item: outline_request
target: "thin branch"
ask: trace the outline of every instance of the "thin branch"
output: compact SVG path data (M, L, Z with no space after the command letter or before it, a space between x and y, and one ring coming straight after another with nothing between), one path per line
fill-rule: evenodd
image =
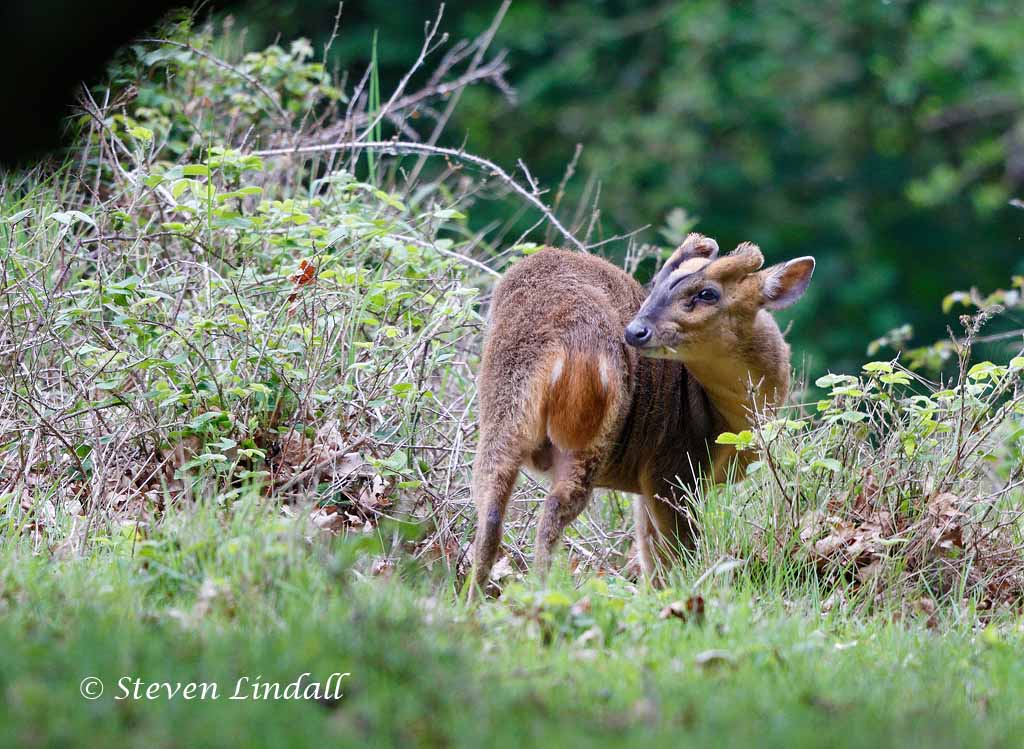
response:
M392 109L404 92L406 86L414 74L424 63L426 58L436 49L437 45L432 46L433 39L436 35L442 20L445 6L441 3L436 17L433 24L427 23L424 42L417 58L402 78L388 101L380 109L364 130L359 139L367 137ZM448 37L447 33L441 35L438 45L445 43Z
M395 238L435 251L443 255L449 256L471 265L495 277L500 277L500 273L481 262L471 257L449 250L439 247L436 244L417 239L417 238L399 234L394 234Z
M503 169L491 161L464 151L421 143L398 141L348 141L325 144L318 144L254 151L253 154L262 157L301 155L347 150L371 149L393 154L416 153L447 157L475 165L489 171L495 177L506 184L516 193L542 213L568 242L581 252L587 251L583 243L572 234L543 202L536 193L532 192L517 182Z
M466 75L470 76L476 73L499 27L511 4L511 0L504 0L496 14L490 26L476 42L476 52L473 57ZM437 121L433 130L426 143L435 146L460 100L464 85L456 88L447 105L445 110ZM426 155L421 155L410 174L409 183L415 183L421 172L426 160ZM504 72L503 68L498 74L498 80L501 80L500 75ZM498 58L503 62L503 55Z

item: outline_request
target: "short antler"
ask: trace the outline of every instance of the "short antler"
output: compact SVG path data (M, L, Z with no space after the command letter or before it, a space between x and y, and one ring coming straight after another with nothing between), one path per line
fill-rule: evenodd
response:
M758 246L750 242L744 242L739 245L732 252L716 261L712 272L715 277L722 279L732 278L749 274L758 270L764 265L764 258Z
M706 258L713 261L717 256L719 251L718 243L713 239L698 233L690 233L682 243L667 260L661 272L665 275L672 273L685 261L695 258Z

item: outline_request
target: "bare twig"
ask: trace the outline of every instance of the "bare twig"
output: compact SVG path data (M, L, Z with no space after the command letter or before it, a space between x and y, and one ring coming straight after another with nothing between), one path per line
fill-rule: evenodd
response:
M516 181L503 169L489 160L460 150L404 141L349 141L326 144L302 145L291 148L284 148L255 151L254 154L263 157L303 155L344 150L370 149L392 154L411 153L421 153L433 156L442 156L473 164L488 171L543 214L567 241L580 251L586 252L586 247L567 229L541 200L537 194L524 187Z
M472 76L481 72L479 69L484 57L494 38L511 4L511 0L503 0L489 27L471 46L475 46L476 51L470 63L466 76ZM460 100L465 84L454 89L453 93L446 106L445 110L435 124L434 128L427 140L427 145L436 145L442 133ZM420 156L411 172L408 180L410 184L416 182L424 166L427 158L425 154ZM500 81L503 68L496 74L496 80ZM503 55L499 60L503 64Z

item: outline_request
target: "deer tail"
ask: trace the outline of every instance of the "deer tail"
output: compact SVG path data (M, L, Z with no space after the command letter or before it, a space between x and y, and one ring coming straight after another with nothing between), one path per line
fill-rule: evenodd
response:
M542 406L547 435L554 445L565 450L580 450L591 446L604 432L617 406L622 386L617 357L609 352L585 352L566 347L555 354L546 370L547 379Z

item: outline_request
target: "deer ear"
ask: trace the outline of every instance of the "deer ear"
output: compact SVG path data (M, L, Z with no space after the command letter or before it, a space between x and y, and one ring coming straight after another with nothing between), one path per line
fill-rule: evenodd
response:
M813 257L808 256L791 260L785 263L768 268L760 273L762 287L763 305L770 310L780 310L790 306L798 300L807 289L815 267L815 261Z

